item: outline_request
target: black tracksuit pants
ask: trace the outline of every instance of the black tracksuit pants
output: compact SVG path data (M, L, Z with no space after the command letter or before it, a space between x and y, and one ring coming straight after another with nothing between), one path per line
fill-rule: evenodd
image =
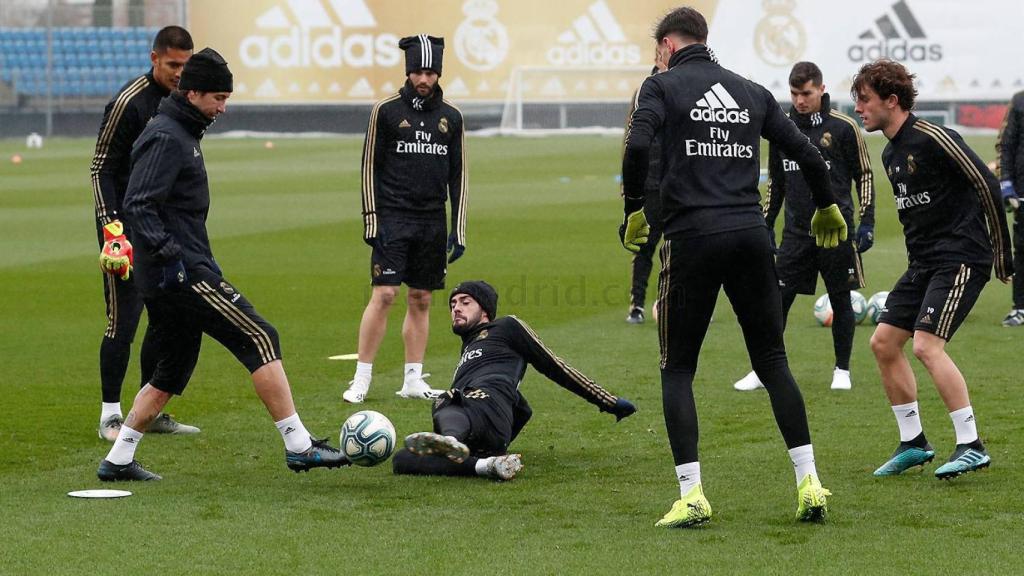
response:
M720 289L724 289L740 324L752 366L767 389L776 421L788 448L810 444L810 439L804 403L801 393L789 369L783 338L783 311L768 229L763 226L692 238L667 239L661 250L662 268L659 280L659 336L661 355L663 406L669 439L676 465L698 461L698 422L692 386L697 367L699 354Z

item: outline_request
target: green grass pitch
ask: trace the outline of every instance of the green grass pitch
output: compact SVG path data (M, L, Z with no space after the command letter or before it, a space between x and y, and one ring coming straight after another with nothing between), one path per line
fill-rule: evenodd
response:
M797 299L786 337L792 369L805 394L821 478L832 491L830 522L824 525L797 525L794 476L764 392L736 393L730 385L750 369L739 330L723 295L706 341L696 382L704 485L716 516L700 531L665 531L652 526L679 496L662 418L655 325L626 325L629 257L619 244L618 138L563 137L542 139L469 139L471 194L466 257L449 268L449 282L484 277L500 289L500 314L514 313L532 324L555 352L614 392L634 400L640 412L619 424L531 371L522 385L536 415L514 446L527 466L515 481L394 477L389 468L321 470L298 476L284 468L282 441L253 392L246 373L218 344L208 340L188 391L168 407L178 418L203 428L199 437L146 437L138 459L166 478L158 483L130 486L133 498L89 502L64 496L70 490L100 487L94 469L109 447L95 435L99 409L98 348L105 323L88 173L93 141L52 139L42 150L25 150L21 141L0 141L0 412L5 429L0 434L0 574L364 574L739 574L1018 573L1024 509L1019 344L1022 333L998 326L1010 303L1009 288L994 279L948 349L968 380L981 432L993 458L993 468L946 483L934 479L933 469L879 481L870 472L888 457L899 438L868 345L871 325L857 328L851 392L831 392L832 338L812 319L812 296ZM336 441L341 421L357 409L340 401L354 364L327 360L327 356L355 352L358 321L368 296L368 249L361 241L359 174L361 138L323 140L280 139L268 150L261 140L208 140L204 148L213 192L209 225L215 252L228 277L279 330L298 410L310 431ZM366 405L391 417L400 436L430 427L429 404L399 400L402 304L394 311ZM881 139L869 138L878 191L878 241L866 257L867 295L890 288L905 266L905 252L888 183L880 167ZM446 292L436 294L426 369L438 388L448 383L460 345L448 329ZM953 450L953 428L925 372L912 360L920 380L922 420L941 461ZM121 403L129 409L139 371L134 357ZM992 137L968 139L987 161L994 157Z

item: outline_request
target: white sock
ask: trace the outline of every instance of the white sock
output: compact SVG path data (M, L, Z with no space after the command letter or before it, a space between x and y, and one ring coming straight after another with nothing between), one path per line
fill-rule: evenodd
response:
M107 456L106 460L117 465L125 465L131 463L134 459L134 454L138 444L141 440L144 434L125 425L122 425L117 438Z
M699 461L695 461L675 466L675 471L680 487L680 492L681 496L685 496L693 487L701 483L700 472L700 466Z
M405 377L404 376L405 381L415 381L422 378L423 363L405 363L404 373Z
M812 444L800 446L788 450L795 469L797 486L807 474L814 474L816 477L816 470Z
M371 363L357 362L355 376L358 379L362 379L371 380L372 376L372 371L373 365L371 361Z
M490 476L490 471L489 471L491 463L494 457L489 457L487 458L480 458L476 461L475 466L475 471L478 476Z
M281 434L287 450L293 452L300 453L309 449L312 445L312 441L310 435L302 423L297 413L293 415L275 423L275 425Z
M115 416L122 417L122 412L120 402L109 403L103 402L101 405L101 414L100 421L101 423L112 416L117 415Z
M893 405L892 408L894 414L899 428L901 442L907 442L914 439L923 432L917 400L910 403L899 405Z
M950 413L949 414L954 426L957 444L968 444L978 439L975 416L974 418L972 406L968 406Z

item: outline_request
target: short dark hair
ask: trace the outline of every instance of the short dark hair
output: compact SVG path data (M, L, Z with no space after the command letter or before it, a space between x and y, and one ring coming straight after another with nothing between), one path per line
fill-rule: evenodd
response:
M708 25L703 15L692 7L681 7L673 10L663 17L655 30L654 38L658 43L670 34L677 34L685 38L692 39L699 43L706 42L708 31Z
M793 67L789 76L789 86L796 88L801 87L810 81L816 86L821 86L823 81L822 73L819 67L812 62L804 61L796 63Z
M153 41L152 50L158 53L163 53L170 49L185 50L190 51L194 49L193 41L191 36L187 30L179 26L171 25L163 28L158 32Z
M908 111L913 109L916 97L918 93L914 86L915 75L910 73L901 63L887 59L880 59L862 66L853 79L851 87L851 96L854 101L858 101L863 91L867 88L874 90L883 100L895 94L902 109Z

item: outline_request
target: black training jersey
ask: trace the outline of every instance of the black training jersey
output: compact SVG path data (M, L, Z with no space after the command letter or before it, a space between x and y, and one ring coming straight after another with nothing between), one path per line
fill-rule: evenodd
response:
M1018 195L1024 194L1024 90L1014 95L1008 108L996 145L999 161L999 180L1008 180L1012 182Z
M146 74L127 82L108 103L100 126L91 167L91 178L96 217L100 226L121 218L124 195L130 176L132 146L151 118L156 115L160 100L170 93L155 81L151 70Z
M651 143L649 151L648 173L644 183L645 194L643 207L646 219L652 223L660 221L661 217L660 184L661 180L661 147L659 139L656 135ZM635 110L639 89L634 94L627 113L624 136L632 122L632 117ZM622 146L625 148L625 138Z
M1004 280L1013 274L1009 233L998 184L993 174L955 131L927 122L911 114L885 148L881 158L892 187L900 221L903 227L910 266L933 267L954 264L966 264L987 271L994 265L997 277Z
M514 316L506 316L488 323L481 324L463 336L462 354L453 376L452 388L464 392L470 389L480 389L514 403L518 396L518 387L529 364L546 377L580 397L599 407L609 408L615 405L617 398L557 356L545 345L528 325Z
M158 113L141 134L133 147L131 176L125 196L124 209L128 224L134 229L135 282L144 295L156 294L164 266L180 260L188 272L200 267L219 272L211 250L206 224L210 203L209 186L200 141L205 131L212 122L177 92L161 101Z
M468 198L468 185L463 118L461 112L444 98L439 85L429 99L420 98L408 81L399 92L375 104L371 112L363 149L362 178L362 209L364 220L364 238L369 239L377 237L379 215L423 219L444 218L446 198L451 202L451 230L457 234L457 244L465 245L466 210Z
M705 45L694 44L672 54L668 70L646 79L640 90L631 124L627 130L623 169L624 192L628 211L644 197L643 183L647 173L648 151L653 138L660 135L662 171L660 186L665 234L668 239L707 235L765 225L758 185L760 174L760 141L762 137L777 145L802 167L814 194L815 205L823 208L835 202L829 186L827 166L818 151L785 114L768 90L720 66Z
M859 208L858 222L874 226L874 185L868 150L860 129L853 119L831 109L829 95L825 94L821 100L821 111L810 114L799 114L792 108L789 117L819 150L828 165L832 190L849 230L854 230L854 215L856 207L852 199L851 189L856 190ZM784 235L811 237L810 223L816 208L807 183L803 176L799 165L774 145L769 146L769 177L763 212L768 224L772 229L785 199L785 216Z

